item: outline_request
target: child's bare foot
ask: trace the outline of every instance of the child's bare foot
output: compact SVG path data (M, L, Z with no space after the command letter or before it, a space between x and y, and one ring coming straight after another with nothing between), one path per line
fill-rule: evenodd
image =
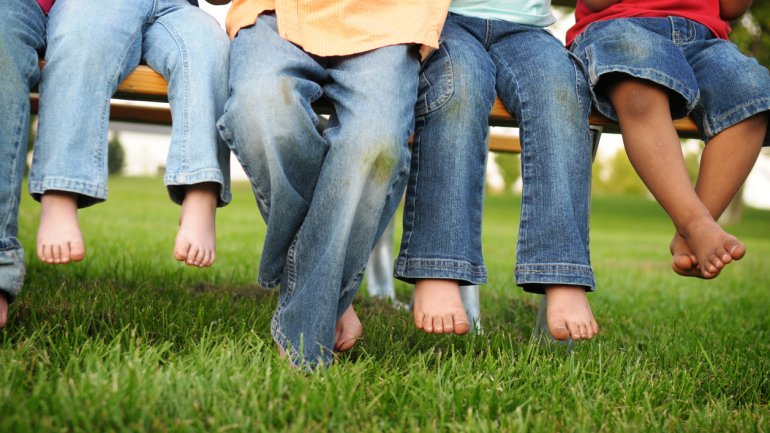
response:
M459 335L469 333L470 325L460 294L458 281L452 280L425 279L417 281L414 290L414 302L413 313L416 327L428 333L443 334L455 333Z
M363 331L362 325L352 305L351 304L337 322L335 330L334 350L338 352L344 352L350 350L358 341L362 337Z
M697 264L701 278L708 279L716 277L726 265L743 257L746 251L744 244L725 231L711 218L701 218L691 222L681 234L697 259Z
M40 260L49 264L64 264L74 261L81 261L85 254L84 241L79 227L77 211L77 195L73 193L56 191L48 191L41 197L41 217L37 240L37 255Z
M219 186L214 183L203 183L187 187L180 219L180 228L177 235L174 248L174 256L177 261L184 261L188 266L209 267L215 260L216 239L215 234L215 220L218 190Z
M6 327L8 320L9 304L6 295L0 292L0 330Z
M685 239L679 234L676 232L670 244L670 251L672 255L672 269L679 275L692 277L703 278L698 267L697 257L695 257Z
M578 286L551 286L545 289L547 304L547 323L552 336L557 340L567 340L570 336L573 340L590 339L598 333L598 326L591 311L585 290Z

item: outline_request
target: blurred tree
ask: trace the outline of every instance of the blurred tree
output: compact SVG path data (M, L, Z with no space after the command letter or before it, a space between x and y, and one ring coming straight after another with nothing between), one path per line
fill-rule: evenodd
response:
M592 188L595 193L609 195L621 195L625 194L636 195L643 195L647 194L647 189L634 170L627 157L625 151L620 150L611 157L601 160L597 159L593 166L593 171Z
M503 176L504 186L503 191L510 194L513 190L513 186L519 178L521 173L520 162L520 154L502 153L497 153L494 159L494 163L498 165L502 178Z
M33 152L34 145L36 137L36 124L37 116L33 114L34 115L30 115L28 140L27 155L28 156ZM28 175L30 167L29 164L29 157L25 163L25 175Z
M733 31L731 34L731 39L740 49L744 53L757 59L760 63L766 67L770 67L770 3L766 0L755 0L751 6L750 11L739 20L733 23Z
M763 66L770 68L770 3L766 0L754 0L748 13L732 24L733 30L730 36L732 40L744 54L754 57ZM719 220L721 225L731 225L740 221L743 213L743 188L740 189Z
M125 164L125 152L121 143L119 133L114 133L108 144L108 171L109 175L121 175Z

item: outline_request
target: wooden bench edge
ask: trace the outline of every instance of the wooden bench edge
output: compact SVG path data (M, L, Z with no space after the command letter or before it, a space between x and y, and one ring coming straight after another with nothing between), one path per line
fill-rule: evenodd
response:
M119 85L114 98L130 100L161 101L167 101L168 83L161 75L146 65L140 65ZM111 109L111 116L112 120L158 124L171 124L171 117L169 111L163 107L155 107L137 106L113 103ZM489 118L491 125L512 126L517 126L516 119L510 115L498 97L495 102L490 113ZM490 140L490 151L503 152L521 152L519 137L497 136L493 135ZM674 120L674 126L681 137L700 138L700 133L694 121L690 117ZM594 111L590 117L590 124L604 128L612 133L619 130L616 123ZM34 94L31 98L33 111L37 111L38 101ZM41 61L41 69L45 63Z

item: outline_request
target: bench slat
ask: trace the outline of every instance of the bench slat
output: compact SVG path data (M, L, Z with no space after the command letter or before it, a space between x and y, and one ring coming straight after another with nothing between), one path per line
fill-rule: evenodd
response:
M503 106L502 101L498 98L495 102L490 113L490 123L499 126L516 126L516 121ZM700 138L700 132L692 118L688 117L672 121L675 128L681 137L694 138ZM603 127L607 132L619 132L619 128L617 123L594 111L591 114L589 121L591 125Z
M166 98L167 84L162 76L147 66L141 64L119 87L116 97L124 97L128 99L147 99L154 100ZM495 102L490 113L490 120L492 124L503 126L517 126L516 119L511 116L498 98ZM681 136L698 137L700 134L694 121L690 117L674 120L674 126ZM596 112L592 112L589 123L596 126L600 126L612 131L618 131L618 124Z
M168 85L165 79L159 74L146 65L140 65L120 84L114 97L119 99L166 102ZM113 102L110 115L113 120L159 124L171 124L171 118L169 108L131 105ZM490 138L490 150L500 152L521 152L520 142L517 137L493 135ZM509 126L517 126L517 120L506 111L501 101L497 98L490 113L489 120L490 125ZM700 134L696 125L691 118L674 120L674 125L680 136L698 138ZM616 123L593 111L590 118L590 123L595 126L601 126L608 131L617 132L619 127ZM31 95L32 109L36 113L38 105L37 95ZM328 107L321 107L321 111L328 110Z

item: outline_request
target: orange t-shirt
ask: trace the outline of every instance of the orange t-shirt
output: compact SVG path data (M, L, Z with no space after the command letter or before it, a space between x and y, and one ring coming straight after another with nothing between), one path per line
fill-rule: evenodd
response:
M266 11L275 11L278 21L278 30L281 37L301 47L307 52L324 57L355 54L391 45L411 43L423 45L422 55L438 47L439 36L446 17L450 0L307 0L300 2L293 0L233 0L226 21L227 32L233 39L240 29L255 24L258 16Z

